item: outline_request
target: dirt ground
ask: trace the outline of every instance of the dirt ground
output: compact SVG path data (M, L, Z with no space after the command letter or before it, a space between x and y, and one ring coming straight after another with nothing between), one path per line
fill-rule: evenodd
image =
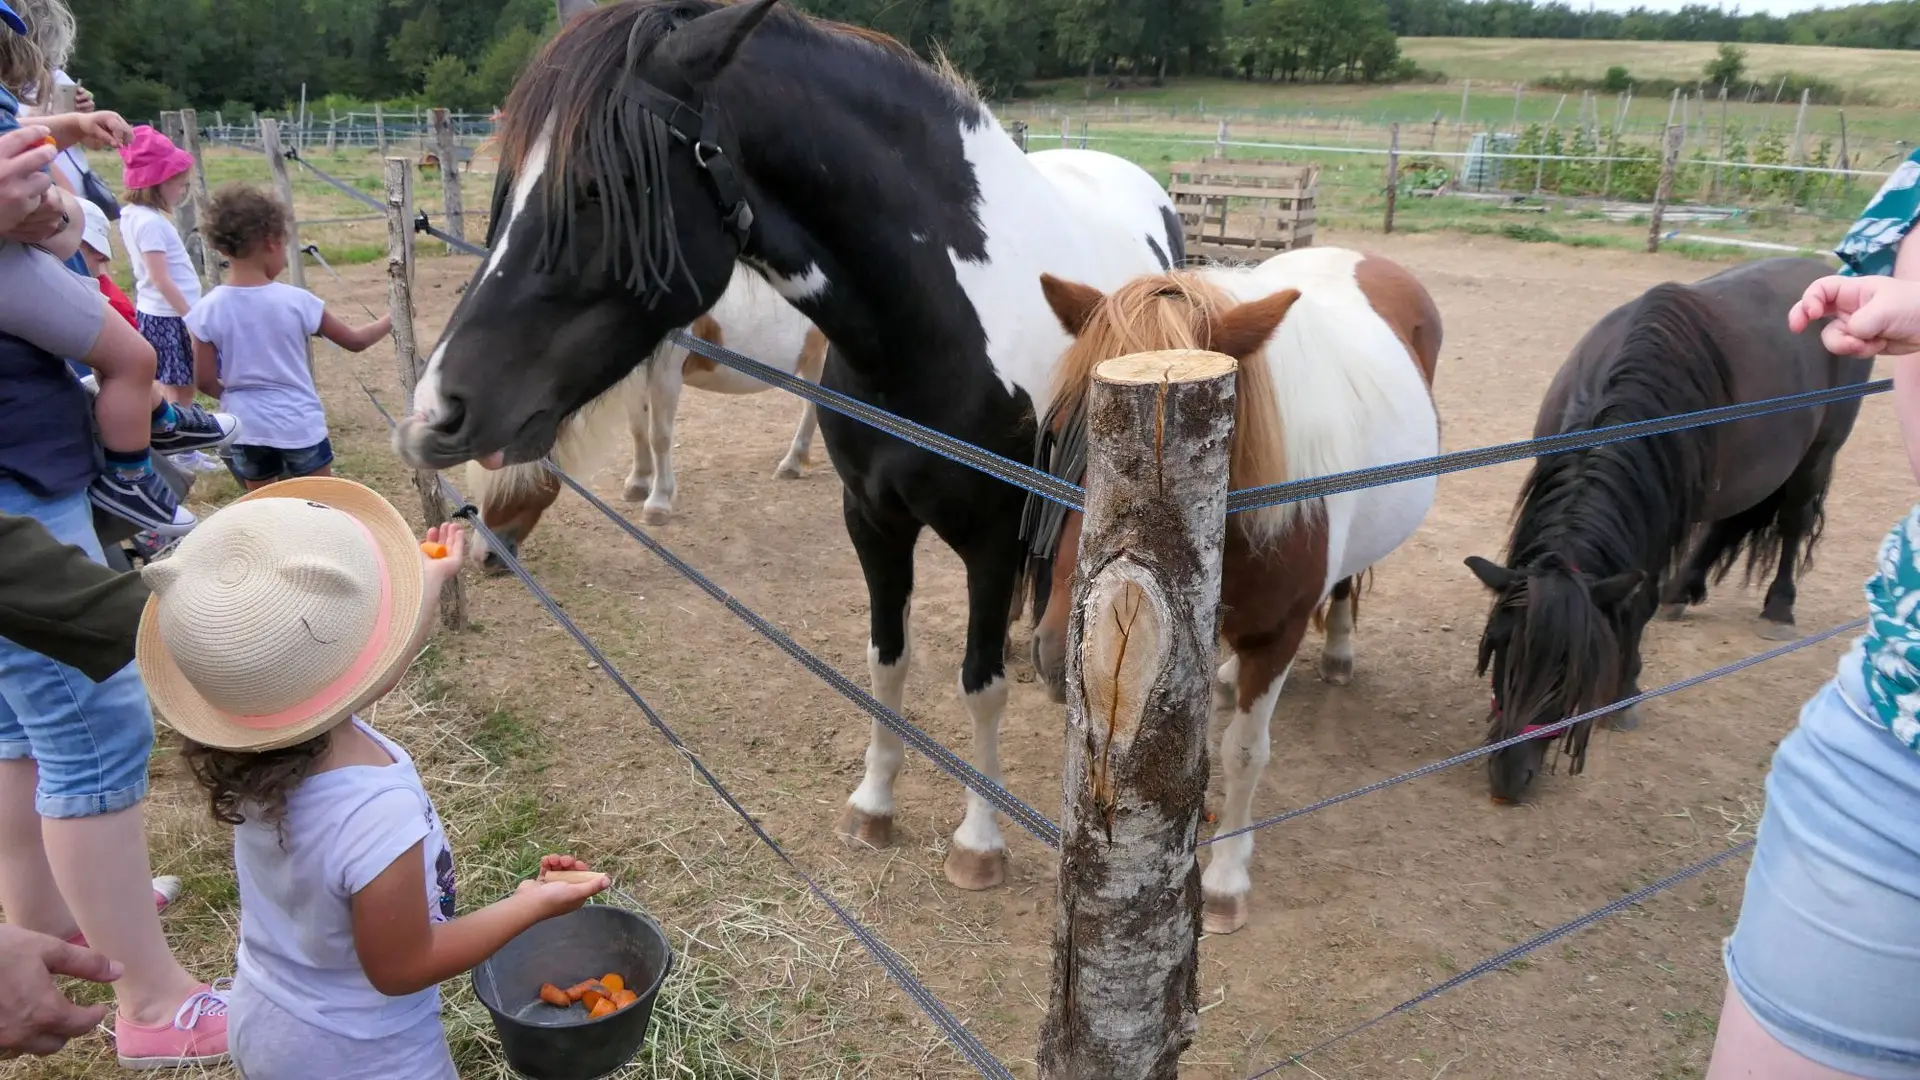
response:
M1525 806L1491 805L1482 770L1469 766L1394 788L1258 835L1250 925L1202 944L1201 1029L1183 1075L1244 1078L1522 940L1752 834L1769 754L1841 649L1835 641L1651 704L1638 732L1597 734L1586 774L1549 776ZM868 730L854 709L570 495L523 548L526 563L799 862L831 884L1016 1073L1032 1077L1035 1034L1047 993L1055 861L1040 844L1010 828L1010 884L987 894L958 893L940 876L941 848L963 809L958 786L911 756L899 786L898 848L882 855L846 852L830 826L858 776ZM1308 1059L1302 1071L1317 1077L1697 1077L1703 1073L1721 997L1720 942L1737 913L1745 860L1696 880ZM1273 723L1274 757L1256 806L1272 814L1479 744L1489 692L1472 667L1487 600L1460 560L1498 554L1525 463L1446 476L1422 531L1382 565L1362 608L1354 684L1334 689L1312 675L1320 639L1312 634ZM515 581L471 578L476 632L448 646L450 677L534 723L553 748L542 805L610 857L643 860L648 849L699 850L742 869L772 861ZM688 392L680 410L678 515L656 535L734 594L864 685L865 595L823 452L802 481L772 480L799 406L778 392L737 399ZM1662 280L1704 277L1714 267L1672 258L1429 234L1350 241L1405 262L1436 295L1447 329L1436 389L1447 450L1524 438L1548 380L1581 332L1607 310ZM965 1076L911 1006L847 940L834 970L774 977L842 1019L777 1054L781 1072L874 1076ZM1819 562L1800 587L1798 623L1808 633L1854 617L1876 543L1913 498L1889 404L1870 398L1837 470ZM964 754L970 728L954 688L966 606L958 560L930 540L918 561L910 715ZM413 509L380 421L348 376L355 370L395 402L392 358L382 347L356 358L325 349L319 364L344 474L363 478ZM1732 583L1683 623L1656 623L1647 636L1645 685L1653 687L1767 648L1751 629L1759 594ZM1021 663L1002 742L1008 788L1045 812L1058 810L1062 720ZM472 261L422 257L418 295L423 350L441 328ZM683 880L629 880L636 898L684 911L690 895L730 903L726 881L699 895ZM315 275L323 296L384 304L381 267L349 270L350 288ZM592 486L616 501L629 459L620 446Z

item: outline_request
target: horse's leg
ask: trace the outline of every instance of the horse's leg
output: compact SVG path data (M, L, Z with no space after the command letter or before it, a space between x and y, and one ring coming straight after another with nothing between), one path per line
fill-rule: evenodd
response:
M1633 697L1642 692L1638 680L1643 668L1641 646L1645 627L1660 607L1655 592L1644 590L1628 601L1636 607L1628 615L1623 637L1624 665L1621 698ZM1636 705L1606 715L1600 719L1600 725L1615 731L1630 731L1638 728L1643 720L1640 706Z
M1221 741L1220 756L1225 776L1225 795L1216 830L1222 834L1251 824L1253 799L1270 756L1270 724L1275 706L1311 616L1302 613L1282 626L1278 633L1258 645L1237 650L1239 664L1235 713ZM1211 859L1203 875L1203 931L1212 934L1232 933L1248 921L1249 868L1254 836L1249 833L1210 844Z
M903 713L904 691L910 663L909 617L913 582L913 554L920 527L918 523L875 524L849 491L843 491L843 515L867 584L870 612L870 639L867 653L872 692L878 701L896 713ZM894 812L893 786L904 760L904 745L898 736L877 721L872 725L864 775L836 824L836 831L845 841L877 848L891 844Z
M776 478L795 479L802 477L809 463L811 446L817 423L817 411L813 402L803 402L798 426L788 452L774 474ZM824 336L812 329L806 336L801 357L796 368L796 375L817 384L822 376L827 348Z
M676 481L672 459L677 410L684 379L683 361L664 365L647 380L648 410L647 433L652 452L653 468L652 484L643 507L642 520L654 525L666 524L671 518L676 490Z
M1714 564L1719 560L1730 544L1736 543L1745 532L1738 517L1712 522L1703 531L1679 573L1669 579L1660 596L1661 611L1666 619L1675 620L1682 618L1687 607L1704 603L1708 594L1708 577Z
M680 362L673 354L678 351L670 347L664 347L647 361L648 367L643 378L629 380L623 391L627 420L632 446L633 464L623 486L622 498L629 502L641 502L646 498L651 488L654 468L648 429L649 422L648 385L658 374L657 365Z
M1355 618L1357 578L1345 578L1335 584L1329 598L1325 619L1326 637L1320 667L1323 680L1334 685L1348 685L1352 679L1354 655L1352 636Z
M997 738L1009 695L1004 663L1008 625L1006 616L1016 590L1020 560L1017 536L1008 535L1002 542L971 550L966 561L969 606L967 646L959 677L959 688L974 728L973 765L982 775L998 784L1002 778ZM994 808L981 795L969 789L963 821L953 835L943 870L950 882L961 889L978 890L998 886L1006 880L1006 848Z
M1804 546L1811 543L1833 468L1833 455L1822 448L1815 451L1818 456L1798 469L1783 486L1776 524L1780 547L1775 577L1767 592L1757 627L1758 635L1767 640L1786 641L1797 638L1793 609L1796 598L1795 576Z

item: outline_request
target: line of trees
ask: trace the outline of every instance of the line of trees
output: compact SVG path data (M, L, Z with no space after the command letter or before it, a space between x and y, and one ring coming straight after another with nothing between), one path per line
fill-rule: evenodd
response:
M1582 0L1577 6L1564 0L1385 0L1392 30L1400 35L1513 38L1565 38L1765 43L1872 48L1920 49L1920 0L1899 0L1811 10L1784 15L1741 12L1737 6L1697 3L1669 12L1636 7L1625 12L1594 9Z

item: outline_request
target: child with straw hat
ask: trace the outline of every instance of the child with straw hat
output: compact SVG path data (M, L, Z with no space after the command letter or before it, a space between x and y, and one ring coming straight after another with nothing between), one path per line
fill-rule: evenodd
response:
M605 876L580 884L530 880L505 899L456 919L452 854L433 805L406 751L355 716L394 688L431 630L438 594L463 562L464 532L457 526L435 526L427 537L447 551L427 559L402 516L380 495L348 480L312 477L286 481L249 494L208 519L143 576L154 592L141 620L136 656L158 714L187 740L184 755L219 820L233 824L242 921L234 984L226 999L233 1061L248 1080L325 1076L388 1076L422 1080L458 1080L440 1021L437 984L471 969L532 924L576 909L608 884ZM578 859L549 854L542 869L587 869Z

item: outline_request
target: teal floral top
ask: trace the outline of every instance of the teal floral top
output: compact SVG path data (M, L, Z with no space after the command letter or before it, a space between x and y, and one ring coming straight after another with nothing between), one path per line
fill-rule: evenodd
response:
M1866 582L1865 593L1869 608L1868 632L1857 645L1865 702L1858 702L1868 719L1884 727L1911 750L1920 751L1920 641L1920 620L1915 617L1920 605L1920 505L1887 535L1879 553L1877 573Z
M1916 149L1891 175L1834 251L1844 264L1840 272L1848 276L1886 276L1892 273L1898 248L1920 216L1920 149Z

